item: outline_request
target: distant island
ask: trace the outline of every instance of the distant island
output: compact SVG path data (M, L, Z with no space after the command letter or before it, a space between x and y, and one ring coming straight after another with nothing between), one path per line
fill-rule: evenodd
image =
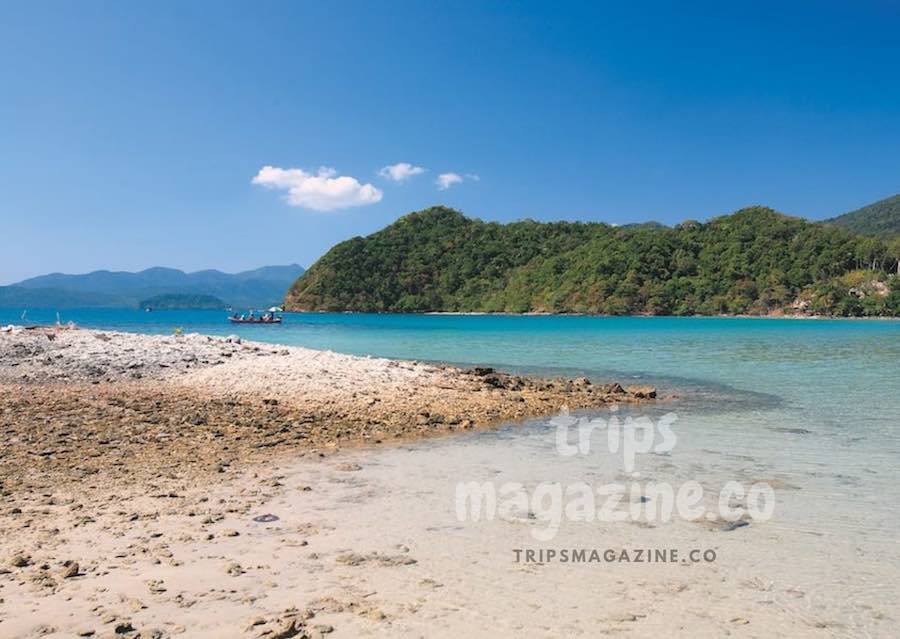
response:
M507 224L487 223L442 206L405 215L382 230L366 237L356 237L333 247L292 285L285 299L286 311L575 313L621 315L765 315L900 316L900 237L882 230L900 231L900 196L875 205L867 211L818 223L787 216L766 207L751 207L703 222L688 220L672 228L653 223L618 227L601 223L519 221ZM841 226L876 232L874 237L858 234Z
M294 264L283 266L267 266L252 270L231 274L215 270L207 270L188 273L176 269L157 267L138 272L95 271L87 274L73 275L56 273L28 279L10 286L0 287L0 307L13 308L135 308L158 296L180 296L181 302L171 297L170 304L184 304L188 298L194 298L192 303L199 303L203 296L215 298L216 308L231 306L238 308L265 308L281 303L288 288L304 270L301 266ZM164 308L159 304L154 304L154 308ZM205 304L211 304L213 300L206 300Z
M228 304L215 296L202 294L162 294L140 301L139 308L145 310L167 310L196 309L219 310L228 308Z

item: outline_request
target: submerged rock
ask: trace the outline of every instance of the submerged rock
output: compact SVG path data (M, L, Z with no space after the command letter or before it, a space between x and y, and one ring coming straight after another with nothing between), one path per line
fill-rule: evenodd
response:
M642 385L631 386L625 387L625 392L639 399L652 399L657 397L657 391L655 387Z

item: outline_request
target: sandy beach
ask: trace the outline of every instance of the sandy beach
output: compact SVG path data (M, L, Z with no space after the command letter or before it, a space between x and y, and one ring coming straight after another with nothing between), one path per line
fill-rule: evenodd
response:
M547 526L533 504L479 520L461 520L454 508L458 482L521 482L530 491L542 482L625 484L637 476L622 466L621 454L560 457L547 417L565 407L659 415L672 404L649 388L623 388L613 381L545 379L418 362L362 357L203 335L154 336L104 331L42 329L0 332L0 491L0 636L19 639L41 637L260 637L594 637L890 637L897 617L895 545L876 490L823 461L803 428L791 433L791 463L772 463L773 452L759 449L753 427L698 439L683 431L677 454L643 454L640 480L701 484L710 510L724 481L765 482L775 490L778 510L770 521L671 520L566 521L550 542L534 536ZM563 549L597 551L599 561L522 560L521 552ZM634 560L636 549L677 549L683 559L667 563ZM648 498L623 489L616 509L623 514ZM684 562L684 555L695 550L715 553L715 561ZM846 497L825 519L837 489Z
M279 637L394 632L387 620L404 614L332 570L368 576L408 572L416 562L407 545L384 538L360 548L336 532L346 525L338 518L304 518L305 503L290 517L257 520L272 500L299 497L310 503L339 505L344 499L330 490L354 486L372 449L455 431L467 431L561 410L636 402L655 398L655 389L576 380L524 378L484 368L466 370L432 364L362 357L198 335L152 336L87 330L41 329L0 332L0 424L5 438L0 464L4 509L0 516L0 635L12 637L55 636L210 637L239 636ZM378 531L379 522L350 520L350 530ZM327 532L328 550L307 545ZM423 575L421 589L438 589Z
M482 520L460 520L454 508L457 483L517 481L533 490L540 482L622 484L620 513L648 499L624 488L633 477L616 454L560 457L547 418L564 408L662 412L670 404L650 387L623 387L613 381L528 378L492 370L350 355L195 334L158 336L74 329L0 331L0 423L5 441L0 454L0 636L19 639L39 637L258 637L543 637L610 635L628 637L889 637L896 609L892 541L880 527L860 531L856 522L871 519L871 497L864 491L844 503L843 512L815 526L833 491L830 474L775 471L767 461L753 457L751 440L731 451L727 442L680 449L677 463L665 453L642 456L640 477L678 485L699 480L711 511L723 481L766 482L777 491L778 513L772 521L671 520L567 521L548 543L535 537L547 524L531 505ZM523 560L523 552L594 549L600 561ZM683 559L668 563L633 561L636 549L675 549ZM684 553L713 551L717 561L684 562Z

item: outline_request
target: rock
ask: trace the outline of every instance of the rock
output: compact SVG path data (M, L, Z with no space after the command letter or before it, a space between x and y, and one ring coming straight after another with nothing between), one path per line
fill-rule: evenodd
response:
M267 513L267 514L257 516L253 517L253 521L259 523L268 523L278 521L279 517L275 515Z
M116 624L113 631L117 634L125 634L130 633L136 631L130 621L123 621Z
M64 568L61 573L61 577L65 579L71 578L77 576L79 573L79 565L77 562L69 560L64 563Z
M31 561L30 557L22 554L16 554L11 558L10 562L13 567L20 568L26 567L30 565Z
M369 562L377 563L381 566L386 567L406 566L416 564L417 560L402 554L394 555L385 555L375 552L365 555L353 552L349 552L336 556L336 563L349 566L359 566Z
M227 343L240 344L242 343L242 338L237 335L230 335L225 338L225 342Z
M236 537L240 535L241 534L237 531L233 529L228 529L223 532L223 535L227 537Z
M268 636L272 639L289 639L300 634L302 629L302 625L298 625L297 620L289 619L282 624L280 628L276 630Z
M151 594L160 594L166 592L167 590L162 580L152 580L148 582L148 589Z
M733 531L740 528L745 527L750 525L748 521L744 520L737 520L739 521L728 522L720 527L720 531L727 532Z
M297 618L298 614L295 609L291 609L280 615L270 620L263 617L254 618L247 630L251 632L257 637L261 639L308 639L309 635L304 630L305 622Z
M625 392L639 399L647 399L656 398L657 394L656 388L651 386L629 386L625 388Z
M231 576L239 576L245 573L244 569L238 563L234 562L228 566L226 572Z
M337 556L335 560L337 563L350 566L358 566L368 561L366 557L357 553L349 552Z
M637 615L629 613L619 613L614 615L610 618L614 621L619 622L632 622L637 621L638 618Z

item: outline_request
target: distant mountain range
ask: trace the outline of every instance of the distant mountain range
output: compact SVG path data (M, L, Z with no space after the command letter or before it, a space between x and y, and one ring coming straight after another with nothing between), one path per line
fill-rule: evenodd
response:
M859 209L825 221L824 223L840 227L856 233L885 238L900 235L900 193Z
M281 303L288 288L304 271L301 266L294 264L285 266L265 266L254 270L231 274L215 270L206 270L189 273L176 269L156 267L137 272L95 271L87 274L73 275L57 273L30 278L9 286L0 287L0 307L27 308L63 308L84 307L137 308L142 301L159 296L173 295L190 296L213 296L236 308L262 308Z

